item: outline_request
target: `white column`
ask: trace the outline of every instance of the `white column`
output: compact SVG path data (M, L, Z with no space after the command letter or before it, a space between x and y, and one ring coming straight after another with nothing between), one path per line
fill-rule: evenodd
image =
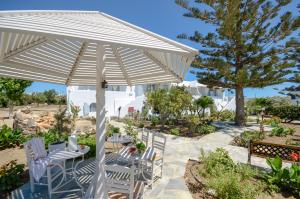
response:
M105 146L104 148L105 140L105 90L101 84L104 80L104 66L105 54L103 45L98 44L97 49L97 53L96 57L97 61L96 76L97 81L96 86L96 144L96 170L92 181L84 198L89 199L104 199L108 198L105 185L105 171L104 167L105 163Z

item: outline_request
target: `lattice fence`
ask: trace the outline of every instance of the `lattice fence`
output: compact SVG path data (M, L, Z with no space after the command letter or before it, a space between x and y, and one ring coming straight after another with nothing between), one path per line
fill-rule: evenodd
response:
M285 160L291 161L290 153L295 152L299 153L300 151L300 147L276 144L260 142L251 142L250 145L250 151L251 155L253 155L265 157L274 157L278 156Z

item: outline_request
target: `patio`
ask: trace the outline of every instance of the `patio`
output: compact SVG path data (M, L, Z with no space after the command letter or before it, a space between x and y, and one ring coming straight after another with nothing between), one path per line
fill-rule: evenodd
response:
M188 159L198 159L200 154L200 149L203 148L206 152L213 151L217 148L221 147L227 150L235 161L243 163L247 163L247 149L240 147L229 145L233 138L233 137L239 134L245 130L253 129L257 129L259 126L252 126L245 128L237 128L230 125L218 124L223 128L214 133L205 136L199 139L178 137L177 136L167 135L167 141L164 161L163 178L157 181L154 185L152 189L146 189L144 196L147 199L164 199L169 198L176 199L187 198L192 198L183 178L186 164ZM29 198L33 199L40 198L49 198L47 191L47 187L37 186L34 194L30 194L30 186L28 182L19 189L12 192L10 199L25 199ZM70 193L68 194L56 194L51 198L81 198L81 193ZM265 159L254 157L252 164L260 167L267 168L267 164L265 163ZM88 159L83 166L89 167L94 161L93 159ZM84 178L91 179L91 174L87 168L85 174L83 174ZM121 127L121 132L123 130L124 123L112 122L116 126ZM76 183L71 183L66 188L71 189L76 187ZM86 185L84 189L88 189Z

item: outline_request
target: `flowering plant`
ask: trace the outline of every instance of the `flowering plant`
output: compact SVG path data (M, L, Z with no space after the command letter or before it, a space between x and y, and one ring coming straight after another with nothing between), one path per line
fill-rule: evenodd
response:
M300 153L292 152L290 155L291 159L296 162L299 161L300 161Z

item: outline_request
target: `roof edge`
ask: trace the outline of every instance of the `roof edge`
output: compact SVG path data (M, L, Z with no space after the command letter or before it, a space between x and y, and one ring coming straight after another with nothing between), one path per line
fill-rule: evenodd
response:
M158 38L156 39L160 39L168 43L176 46L192 53L195 55L198 55L199 53L200 52L196 49L184 44L178 42L170 39L161 35L157 34L153 32L137 26L131 23L127 22L123 20L110 15L103 12L98 12L104 16L109 18L120 23L124 23L123 24L132 28L143 32L149 35Z
M43 14L55 13L72 14L76 13L81 14L98 14L101 12L97 11L92 11L74 10L0 10L0 16L6 15L23 14L32 14L36 13Z

